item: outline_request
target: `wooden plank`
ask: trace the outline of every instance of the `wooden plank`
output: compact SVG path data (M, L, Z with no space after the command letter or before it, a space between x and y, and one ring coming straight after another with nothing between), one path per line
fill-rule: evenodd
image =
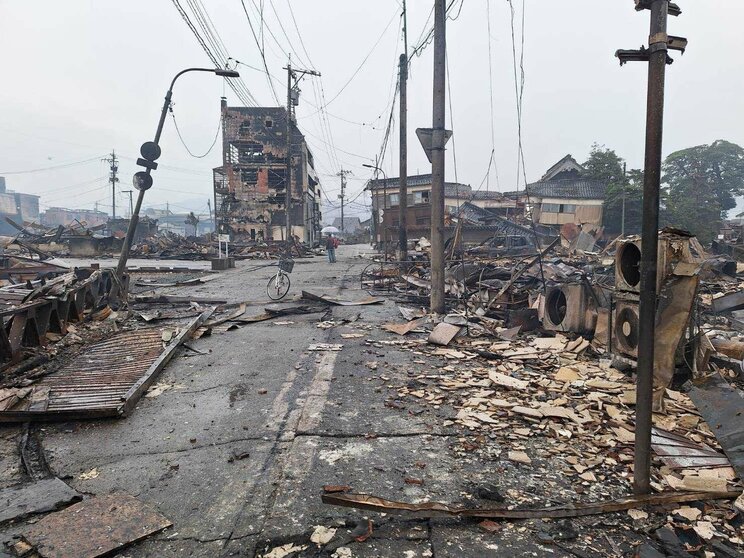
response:
M429 343L437 345L446 346L460 333L462 327L457 325L441 322L435 326L428 339Z

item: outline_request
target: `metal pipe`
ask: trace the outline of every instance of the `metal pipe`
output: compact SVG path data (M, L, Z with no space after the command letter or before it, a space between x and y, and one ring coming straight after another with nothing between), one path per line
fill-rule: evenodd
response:
M634 491L637 495L650 493L651 441L655 331L659 209L659 196L661 172L665 74L667 61L667 23L669 4L668 0L654 0L651 6L650 51L648 82L644 187L643 194L642 241L640 272L640 296L635 437L634 468Z

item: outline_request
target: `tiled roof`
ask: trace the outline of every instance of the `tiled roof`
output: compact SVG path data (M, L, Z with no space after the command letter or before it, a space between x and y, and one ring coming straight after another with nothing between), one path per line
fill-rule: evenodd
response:
M604 200L607 187L606 183L599 180L578 178L574 179L548 181L532 183L527 186L528 191L530 196L546 198L581 199L585 199Z
M407 175L407 186L411 186L430 185L432 182L432 174L421 174L419 175ZM399 177L392 177L386 179L370 180L369 184L371 189L397 187L399 184Z
M466 197L470 197L472 190L469 185L454 183L445 183L445 197L453 198L458 197L464 198Z
M505 197L504 193L495 191L476 191L472 193L471 198L477 200L499 200Z
M369 180L367 190L376 190L389 189L395 192L399 186L399 177L392 177L387 179ZM445 195L448 197L467 196L469 197L472 191L471 186L452 182L445 182ZM420 186L424 186L431 185L432 181L432 174L422 174L420 175L409 175L407 178L407 187Z

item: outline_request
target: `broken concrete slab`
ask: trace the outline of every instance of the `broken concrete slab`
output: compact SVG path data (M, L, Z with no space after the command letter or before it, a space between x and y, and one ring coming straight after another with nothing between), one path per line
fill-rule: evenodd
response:
M0 490L0 523L22 518L32 514L54 511L66 505L82 500L83 495L55 477L26 484L18 485Z

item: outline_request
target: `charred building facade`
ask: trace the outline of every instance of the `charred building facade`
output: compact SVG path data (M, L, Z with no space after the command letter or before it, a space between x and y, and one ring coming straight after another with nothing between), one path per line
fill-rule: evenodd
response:
M228 107L224 98L222 104L223 126L223 166L214 169L214 190L218 232L229 233L234 241L261 240L282 240L286 238L286 186L290 184L292 201L290 211L293 235L311 244L319 240L321 224L319 180L314 168L313 156L306 143L304 136L293 121L288 126L286 109L281 107ZM288 158L287 129L291 138Z

